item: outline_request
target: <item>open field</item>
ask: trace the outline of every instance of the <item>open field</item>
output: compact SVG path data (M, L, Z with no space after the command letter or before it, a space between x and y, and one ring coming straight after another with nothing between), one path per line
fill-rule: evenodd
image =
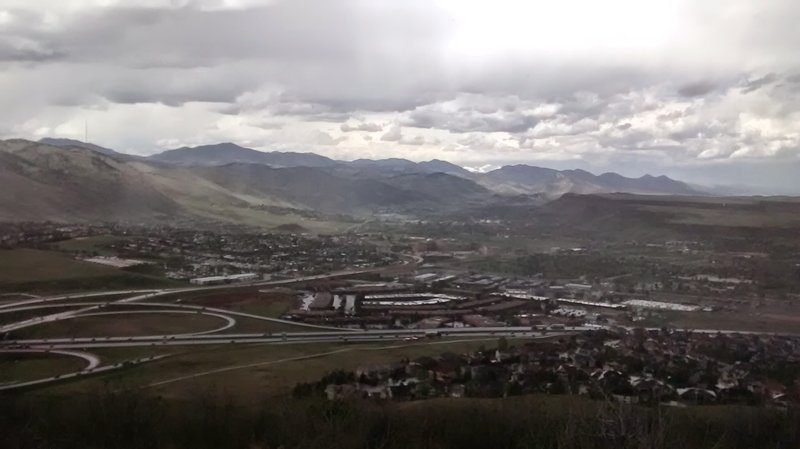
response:
M275 293L263 293L250 289L237 291L206 293L202 295L192 296L182 300L182 303L200 305L209 307L224 308L230 310L277 318L298 305L299 301L295 295Z
M0 250L0 291L17 292L52 292L79 291L128 288L161 287L176 286L181 284L161 278L133 273L97 264L79 261L59 252L28 249L16 249L12 250Z
M287 323L262 320L240 317L236 317L236 325L229 331L239 333L293 332L313 332L318 329L311 327L304 326Z
M761 314L753 312L715 312L713 313L679 313L670 320L670 324L677 327L681 327L705 329L722 329L748 331L775 332L800 332L800 315L792 315Z
M56 386L40 390L40 394L72 394L92 391L109 382L118 387L141 387L164 382L144 390L164 397L189 398L202 391L212 389L223 392L241 402L257 402L269 396L287 396L296 383L318 380L322 375L338 369L351 370L366 366L397 362L402 359L438 355L444 352L461 353L476 350L482 346L490 347L496 343L497 338L488 339L419 341L415 343L398 342L351 344L324 343L279 345L246 345L210 347L200 349L192 348L190 352L181 353L181 347L171 349L176 355L160 361L133 368L128 371ZM103 350L104 357L114 357L114 350ZM209 373L195 378L182 378L204 373ZM512 339L510 343L525 341Z
M33 354L35 353L21 354L8 353L4 354L0 354L0 384L8 382L20 382L27 381L83 370L86 366L86 361L78 358L55 354Z
M79 238L63 241L56 244L55 247L61 251L76 252L95 252L101 255L116 255L115 251L108 249L109 245L125 241L127 238L120 236L101 235L89 237Z
M114 275L118 270L97 264L74 260L69 256L55 252L30 249L17 249L0 251L0 284L58 280L91 278Z
M80 317L54 322L41 324L15 331L17 338L91 337L102 336L123 336L177 334L206 331L225 325L225 321L218 318L199 314L189 313L187 314L141 314Z

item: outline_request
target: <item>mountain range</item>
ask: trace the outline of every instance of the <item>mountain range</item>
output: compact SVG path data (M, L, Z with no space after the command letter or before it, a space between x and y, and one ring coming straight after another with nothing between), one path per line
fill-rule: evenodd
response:
M652 194L694 194L699 193L687 184L662 176L645 175L639 178L628 178L615 173L605 173L597 176L583 170L557 170L525 165L506 166L483 174L471 172L455 164L440 160L418 162L397 158L373 160L369 159L359 159L352 161L339 161L312 153L282 152L264 152L247 148L231 143L178 148L150 156L150 160L188 166L215 166L233 163L251 163L262 164L277 168L284 167L308 167L376 169L385 172L401 172L444 173L468 179L499 193L514 194L544 194L555 197L568 193L607 193L618 192Z
M0 220L44 220L67 221L116 220L152 221L180 218L201 219L259 225L277 225L298 221L299 217L316 216L321 222L335 215L370 216L385 214L418 217L440 214L509 201L528 203L533 207L567 193L598 193L621 192L665 195L698 193L684 183L665 177L627 178L611 172L597 176L582 170L556 170L522 165L508 166L486 173L473 173L457 165L441 160L414 162L402 159L339 161L312 153L262 152L229 143L171 150L148 157L131 156L85 142L63 139L44 139L38 142L17 139L0 141Z

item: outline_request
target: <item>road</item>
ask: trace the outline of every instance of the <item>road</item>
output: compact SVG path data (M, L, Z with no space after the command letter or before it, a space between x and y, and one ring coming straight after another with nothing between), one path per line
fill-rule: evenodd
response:
M0 333L6 332L45 323L90 315L86 312L118 306L133 305L137 307L160 307L186 310L198 313L221 314L290 325L303 328L354 332L358 330L349 330L331 326L317 325L248 313L212 307L173 303L149 302L124 303L116 301L114 302L98 302L25 306L0 310L0 314L7 313L42 309L66 307L79 307L76 314L61 313L32 318L0 327Z
M319 280L332 279L340 277L346 277L377 272L388 269L393 267L376 267L376 268L357 270L344 270L326 274L307 276L275 281L261 281L209 286L185 287L170 289L146 290L132 290L108 292L96 292L55 296L35 299L1 305L0 309L16 308L22 306L46 303L69 299L89 298L95 296L120 295L135 295L103 304L123 304L136 303L143 300L168 295L225 289L271 286L280 286ZM47 315L0 326L0 334L44 323L56 321L67 318L97 309L99 306L87 306L89 307ZM299 323L289 322L293 324Z
M13 383L0 385L0 391L21 390L69 380L73 380L91 375L95 375L158 360L168 357L168 355L155 356L132 360L112 365L101 366L89 368L79 371L31 381Z
M202 315L215 317L223 320L227 323L222 326L211 330L180 334L186 336L210 334L223 331L231 328L236 325L236 320L230 316L206 311L163 310L134 310L132 311L98 312L73 316L69 318L77 318L97 316L144 314L189 314L193 315L202 314Z
M123 337L109 336L74 338L54 338L7 340L3 343L8 347L47 349L144 347L151 346L184 346L238 344L275 344L337 342L348 343L382 341L399 341L415 338L450 337L465 338L488 337L535 337L559 335L584 331L590 329L585 327L569 327L557 330L533 330L529 327L487 327L477 328L437 329L433 335L431 330L416 329L374 330L359 331L341 330L325 332L290 332L184 335L158 335Z
M382 330L360 330L308 324L226 309L181 303L157 302L152 301L166 296L217 290L289 285L311 281L363 274L389 269L397 266L358 270L347 270L326 274L274 281L261 281L245 283L165 289L132 290L82 293L29 299L0 305L0 314L57 308L73 308L62 312L51 313L0 326L0 335L19 329L78 317L135 314L204 314L225 320L226 324L218 328L193 333L123 337L107 336L4 340L0 342L0 352L49 352L85 358L90 366L82 371L29 382L0 386L0 389L25 388L108 371L159 359L165 356L150 357L101 367L99 358L84 351L91 348L119 348L134 347L263 344L274 345L320 343L357 343L403 341L415 340L415 344L444 343L455 339L508 338L540 338L564 335L603 328L583 326L543 328L515 327L444 328L434 330L414 329ZM305 332L243 333L222 333L235 326L237 317L285 324L310 330ZM780 336L793 334L706 329L682 329L699 333L731 333ZM226 368L169 380L152 386L227 370ZM90 299L113 295L120 299L98 302ZM86 302L59 303L59 301L87 299ZM352 346L333 353L360 349ZM136 306L138 310L124 310L124 306ZM292 360L287 359L262 363L279 363ZM252 365L248 364L229 368L234 370ZM323 356L327 353L300 357L307 358ZM413 263L408 259L405 264Z

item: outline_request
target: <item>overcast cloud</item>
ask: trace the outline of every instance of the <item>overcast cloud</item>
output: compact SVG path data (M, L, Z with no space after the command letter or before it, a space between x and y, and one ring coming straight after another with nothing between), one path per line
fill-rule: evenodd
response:
M0 137L40 138L50 136L82 139L86 120L94 143L142 156L174 147L230 141L264 150L312 151L340 159L402 157L417 160L440 158L477 168L522 163L639 175L664 173L705 184L748 183L770 192L800 192L800 103L800 3L795 0L606 0L519 1L439 0L0 0Z

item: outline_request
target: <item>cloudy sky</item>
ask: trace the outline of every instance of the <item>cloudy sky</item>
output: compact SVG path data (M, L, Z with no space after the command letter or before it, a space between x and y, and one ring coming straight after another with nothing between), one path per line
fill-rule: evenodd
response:
M414 160L445 159L476 169L514 163L620 172L627 175L666 174L705 184L747 184L772 192L800 192L800 3L796 0L473 0L0 0L0 137L38 138L51 136L83 139L87 120L91 141L124 152L145 155L176 147L231 141L257 149L311 151L340 159L402 157Z

